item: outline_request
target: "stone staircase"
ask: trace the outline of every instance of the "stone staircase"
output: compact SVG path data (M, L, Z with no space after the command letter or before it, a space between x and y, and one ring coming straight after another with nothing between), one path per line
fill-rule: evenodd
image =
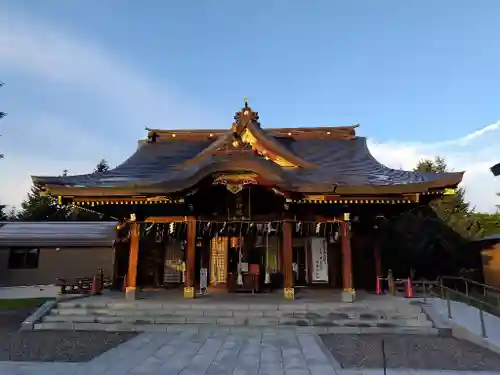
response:
M439 333L420 306L410 304L406 301L395 303L358 303L349 304L337 302L300 303L295 302L265 303L216 303L212 301L180 302L164 302L148 301L126 302L94 298L59 302L34 324L34 330L94 330L117 331L162 331L183 329L187 327L237 329L242 328L287 328L294 327L298 330L306 332L312 331L322 333L400 333L433 334Z

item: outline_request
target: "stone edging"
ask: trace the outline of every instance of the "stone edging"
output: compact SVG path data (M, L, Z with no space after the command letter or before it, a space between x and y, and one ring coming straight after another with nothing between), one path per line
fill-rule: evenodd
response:
M44 316L53 308L60 302L73 300L88 297L87 295L75 295L77 296L59 297L54 300L47 301L41 306L37 310L21 323L20 331L30 331L34 330L35 324L39 322L42 317Z

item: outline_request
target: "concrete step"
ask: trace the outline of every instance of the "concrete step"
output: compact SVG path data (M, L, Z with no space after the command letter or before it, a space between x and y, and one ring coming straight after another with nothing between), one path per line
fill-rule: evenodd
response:
M58 309L74 309L78 308L91 309L101 309L124 310L136 309L145 310L179 310L183 311L192 310L220 310L243 311L324 311L343 313L362 313L368 311L377 311L381 313L397 313L405 315L409 315L418 314L422 311L420 306L411 305L406 303L383 305L378 304L373 306L351 306L347 304L331 303L293 303L267 304L257 303L253 304L231 303L221 303L217 304L211 303L175 303L143 302L118 302L94 301L92 302L75 300L62 302L58 303Z
M403 319L396 319L388 320L384 319L370 320L348 319L336 319L334 320L321 318L279 317L217 317L195 316L191 317L179 316L139 316L135 315L125 316L80 315L47 315L41 319L45 322L76 323L91 323L114 324L128 323L135 324L201 324L231 326L274 326L278 325L299 326L341 326L364 327L433 327L432 322L427 320Z
M327 333L350 334L404 334L435 335L448 334L448 332L442 332L436 328L422 327L361 327L343 326L327 327L297 326L293 327L284 325L270 327L248 326L244 327L238 326L213 326L205 324L178 325L176 324L134 324L130 323L112 324L88 323L43 322L34 324L34 330L40 331L47 330L64 330L87 331L104 331L117 332L121 331L134 332L166 332L164 331L177 332L182 331L188 328L200 331L205 330L211 331L222 330L232 332L240 332L258 329L256 328L273 330L280 329L294 329L299 333Z
M212 309L204 310L190 309L184 310L167 308L153 309L131 308L127 309L109 307L103 308L62 308L58 304L57 308L51 310L50 315L72 316L76 315L123 316L159 316L204 317L213 317L217 318L232 317L252 318L253 317L267 317L284 318L297 317L311 319L325 319L332 320L345 319L378 320L382 319L389 320L427 320L427 317L421 310L413 314L404 314L396 312L380 311L345 311L343 312L322 310L314 311L293 311L271 310L230 310Z

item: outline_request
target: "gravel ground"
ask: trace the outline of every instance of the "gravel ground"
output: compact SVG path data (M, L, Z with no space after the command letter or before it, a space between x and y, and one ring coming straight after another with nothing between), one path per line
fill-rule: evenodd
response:
M86 362L114 347L136 336L136 333L88 332L58 331L30 331L18 332L21 322L30 315L33 309L20 308L22 309L0 309L0 361L37 361L50 362L54 361L63 362Z
M500 355L466 341L459 340L452 337L446 337L411 335L357 335L327 334L321 336L323 343L344 368L383 368L381 341L385 341L386 364L387 368L400 368L446 370L487 371L500 371Z

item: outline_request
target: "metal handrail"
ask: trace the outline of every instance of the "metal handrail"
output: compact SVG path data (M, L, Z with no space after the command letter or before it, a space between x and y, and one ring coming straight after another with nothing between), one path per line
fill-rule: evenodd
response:
M470 306L477 308L479 310L479 314L481 329L481 334L483 338L487 338L486 326L484 319L485 306L495 315L500 316L500 309L499 305L493 305L483 300L461 292L443 285L442 278L438 282L426 281L425 280L419 281L423 284L424 296L424 302L426 302L427 294L446 300L447 306L447 314L449 319L453 319L451 304L451 300L456 300L449 296L453 294L464 298L466 303ZM439 294L435 293L435 287L439 288Z
M478 299L481 294L484 302L488 301L493 301L495 306L493 306L493 302L491 302L492 307L496 309L500 306L500 289L495 287L462 277L456 276L444 276L440 278L440 282L443 286L447 281L458 281L463 284L465 295L468 297L475 293ZM459 289L455 283L455 288L451 289ZM473 292L476 290L476 293Z
M482 283L463 277L457 276L443 276L438 279L445 281L446 280L454 280L463 281L466 289L466 294L469 289L469 285L474 285L483 288L484 292L484 295L487 295L487 291L492 291L496 293L500 294L500 288L495 287Z

